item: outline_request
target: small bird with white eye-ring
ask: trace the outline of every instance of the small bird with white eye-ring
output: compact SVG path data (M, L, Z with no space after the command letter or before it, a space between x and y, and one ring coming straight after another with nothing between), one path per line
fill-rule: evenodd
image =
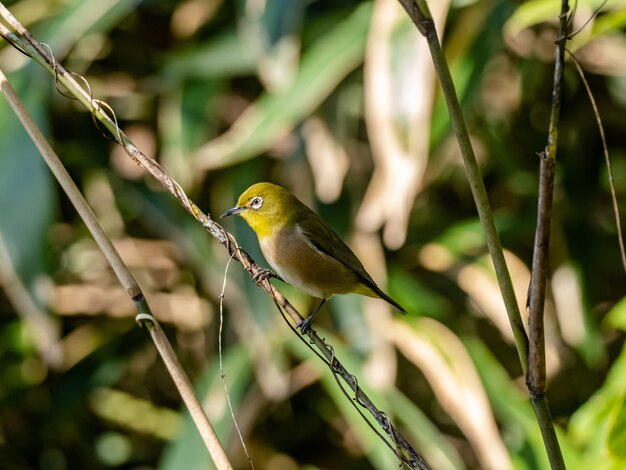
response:
M354 293L383 299L402 313L406 313L405 309L380 289L352 251L323 219L301 202L287 190L271 183L257 183L248 188L239 198L236 206L225 212L221 217L239 214L256 233L264 256L278 275L266 269L256 276L256 281L268 277L276 277L289 283L311 296L322 299L320 303L310 316L299 325L302 333L306 332L317 312L332 295Z

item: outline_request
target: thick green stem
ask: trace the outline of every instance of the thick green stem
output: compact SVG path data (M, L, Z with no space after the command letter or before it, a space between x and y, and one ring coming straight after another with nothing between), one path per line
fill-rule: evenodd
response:
M426 0L399 0L420 32L427 40L435 67L449 111L451 123L456 136L465 165L466 173L485 235L488 249L492 259L513 333L518 354L523 372L528 378L529 366L529 340L525 332L519 309L508 270L479 167L474 154L469 135L452 79ZM543 392L528 386L531 400L542 435L550 463L553 469L564 469L565 467L552 420L547 400ZM549 152L556 149L556 140L557 134L556 125L550 128ZM545 352L543 348L543 327L534 348L542 351L545 363ZM560 93L560 87L553 92L553 98ZM550 210L552 196L544 198L550 202ZM550 166L544 168L549 175ZM562 56L562 51L557 53L557 58ZM553 113L558 117L558 112L553 109ZM561 16L562 25L566 18ZM544 384L545 382L545 365L544 367ZM563 0L564 6L568 2ZM549 234L549 223L547 229ZM537 371L541 373L540 367Z
M213 461L218 468L227 470L232 468L227 456L217 437L214 430L194 392L193 388L170 344L158 323L152 316L148 305L138 284L77 187L55 152L47 141L5 77L4 73L0 69L0 92L6 99L36 146L50 169L69 198L112 268L118 279L137 308L138 322L147 325L153 340L206 446Z
M505 260L501 242L497 231L479 166L475 157L468 132L445 56L438 39L437 33L429 12L420 9L424 7L421 2L419 7L411 0L400 0L410 17L427 40L437 75L439 79L448 108L453 129L458 141L465 166L466 173L485 235L487 246L492 259L507 313L511 324L518 353L523 372L527 373L527 360L528 342L511 280Z

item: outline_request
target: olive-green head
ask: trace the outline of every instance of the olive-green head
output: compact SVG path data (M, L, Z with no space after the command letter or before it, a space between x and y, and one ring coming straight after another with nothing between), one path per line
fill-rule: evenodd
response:
M281 228L292 221L302 204L287 190L277 185L265 182L253 184L239 196L236 206L222 214L221 217L237 214L241 216L256 233L260 237L266 236L276 229Z

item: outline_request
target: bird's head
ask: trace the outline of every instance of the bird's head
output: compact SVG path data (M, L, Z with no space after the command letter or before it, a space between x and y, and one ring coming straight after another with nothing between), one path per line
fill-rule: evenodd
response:
M221 217L233 215L240 215L257 234L259 237L267 235L277 228L281 228L292 219L293 214L297 212L299 201L290 192L283 188L271 183L264 182L254 184L242 193L237 202L236 206L222 214Z

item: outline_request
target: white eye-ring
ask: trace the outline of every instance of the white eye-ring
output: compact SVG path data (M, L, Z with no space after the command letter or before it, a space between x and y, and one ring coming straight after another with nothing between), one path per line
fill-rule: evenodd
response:
M250 203L250 207L253 209L258 209L262 206L263 202L263 198L259 196L257 196L253 198Z

